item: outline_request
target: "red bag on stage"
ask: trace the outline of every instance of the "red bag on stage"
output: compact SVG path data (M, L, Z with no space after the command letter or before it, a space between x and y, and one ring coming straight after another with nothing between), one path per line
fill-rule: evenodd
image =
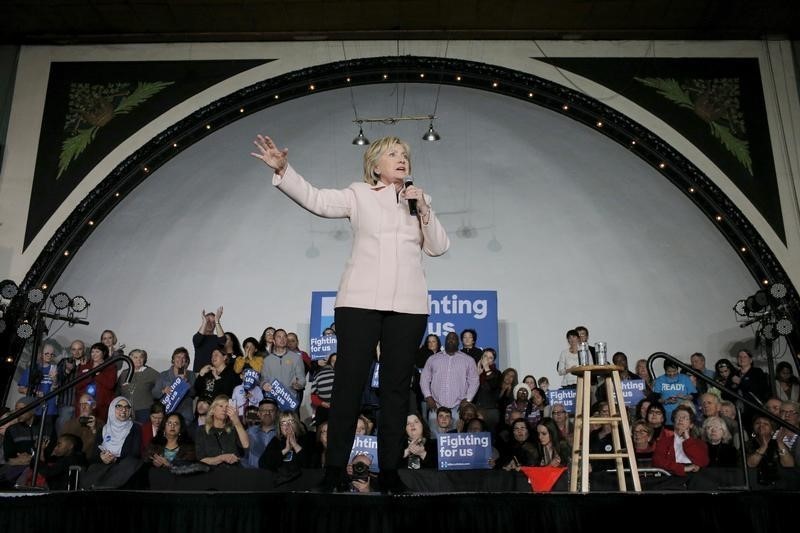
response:
M550 492L560 476L568 469L564 467L538 466L540 467L521 467L520 470L527 476L533 492Z

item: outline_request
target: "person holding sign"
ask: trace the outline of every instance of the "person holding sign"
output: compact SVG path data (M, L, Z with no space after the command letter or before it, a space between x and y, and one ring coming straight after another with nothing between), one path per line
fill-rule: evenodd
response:
M275 330L273 337L274 343L271 351L265 358L261 373L263 391L269 393L273 392L271 384L276 378L285 388L290 389L297 401L298 407L302 399L302 391L306 386L305 367L301 357L298 353L291 351L287 348L288 339L286 331L280 328Z
M272 184L311 213L328 218L349 218L354 235L352 252L339 286L335 307L338 362L329 425L329 443L325 474L320 490L332 491L343 484L362 394L377 343L381 344L379 460L382 469L380 483L383 492L399 492L407 490L397 474L404 438L403 424L408 410L408 395L415 353L427 325L428 301L421 253L438 257L446 252L450 243L444 228L431 210L430 199L419 187L404 184L411 171L409 145L396 137L385 137L371 143L364 155L364 183L354 183L344 189L318 189L307 182L288 164L288 149L279 149L270 137L258 135L254 142L258 150L251 155L261 160L274 171Z
M188 424L194 420L193 401L195 394L194 389L196 378L195 373L188 369L190 360L189 353L185 347L178 347L173 351L170 368L160 373L152 389L152 395L154 399L161 399L163 404L165 398L177 389L184 393L176 396L172 405L168 407L167 412L179 412ZM188 384L188 388L180 385L182 383Z

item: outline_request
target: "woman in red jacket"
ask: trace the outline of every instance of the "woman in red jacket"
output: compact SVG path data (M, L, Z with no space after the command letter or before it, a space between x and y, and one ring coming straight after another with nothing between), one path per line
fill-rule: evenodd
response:
M664 429L661 436L656 442L653 454L653 467L664 469L677 476L685 476L690 473L698 472L702 468L708 466L709 460L707 444L700 438L694 424L695 416L690 407L681 404L672 413L672 419L674 431Z

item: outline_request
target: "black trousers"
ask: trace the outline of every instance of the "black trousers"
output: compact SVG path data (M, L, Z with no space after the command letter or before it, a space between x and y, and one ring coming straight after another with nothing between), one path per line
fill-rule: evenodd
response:
M328 444L326 464L333 467L343 467L347 465L353 441L364 388L370 376L370 368L379 342L381 347L379 379L380 405L378 424L378 457L381 470L397 469L406 440L405 433L406 418L409 413L409 391L415 356L427 324L427 315L340 307L335 309L335 319L337 339L337 356L333 394L328 423Z

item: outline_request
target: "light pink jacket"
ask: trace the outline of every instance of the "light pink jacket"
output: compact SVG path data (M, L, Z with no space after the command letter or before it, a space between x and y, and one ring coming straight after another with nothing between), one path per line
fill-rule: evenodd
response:
M339 285L335 307L349 307L390 311L415 314L428 314L427 288L422 263L422 251L431 256L443 255L449 247L449 238L432 209L428 224L422 224L418 218L409 214L407 202L399 199L394 188L379 184L374 186L356 182L342 190L316 188L302 178L292 167L288 166L283 176L273 175L272 183L303 208L319 216L327 218L349 218L354 236L352 251Z

